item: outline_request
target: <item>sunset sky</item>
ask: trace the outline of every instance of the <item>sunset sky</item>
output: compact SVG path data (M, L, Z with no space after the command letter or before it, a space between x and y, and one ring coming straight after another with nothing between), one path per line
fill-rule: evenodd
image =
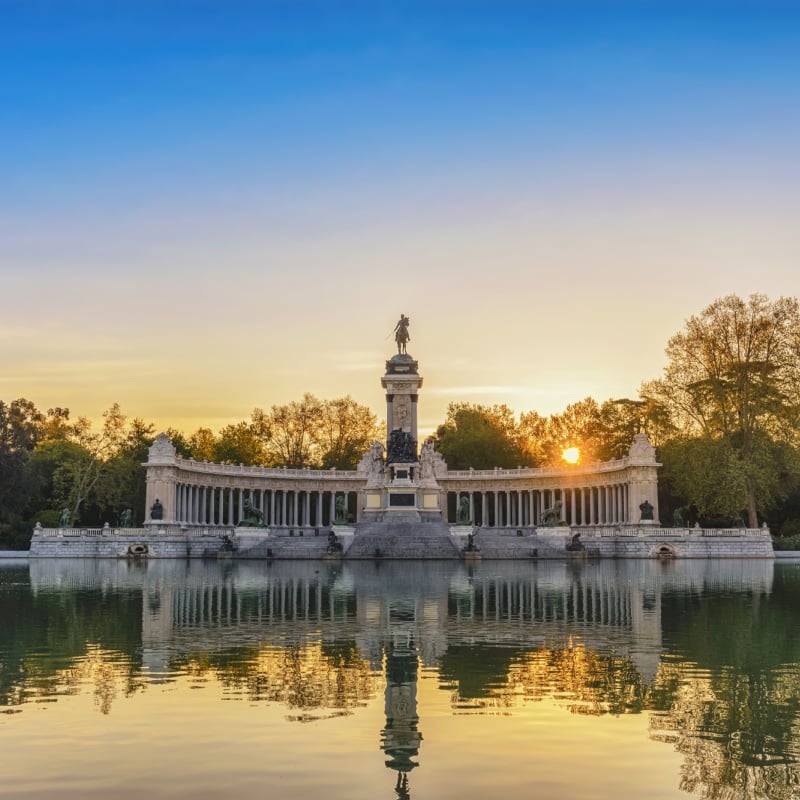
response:
M395 349L391 332L401 312L411 317L409 352L421 363L420 427L425 433L442 421L449 401L504 402L517 411L555 412L576 399L635 396L642 381L661 375L666 340L714 299L729 293L797 296L800 278L800 3L763 1L564 2L341 2L0 0L0 400L27 397L43 409L58 405L94 418L116 401L130 416L190 430L246 419L253 408L289 402L309 391L324 399L350 394L383 416L381 373Z

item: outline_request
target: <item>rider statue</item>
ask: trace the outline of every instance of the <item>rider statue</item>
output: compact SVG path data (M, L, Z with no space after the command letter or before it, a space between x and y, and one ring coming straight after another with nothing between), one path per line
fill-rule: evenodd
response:
M400 319L394 328L395 338L398 350L398 354L407 354L406 346L408 341L410 341L410 337L408 329L410 324L410 319L401 313Z

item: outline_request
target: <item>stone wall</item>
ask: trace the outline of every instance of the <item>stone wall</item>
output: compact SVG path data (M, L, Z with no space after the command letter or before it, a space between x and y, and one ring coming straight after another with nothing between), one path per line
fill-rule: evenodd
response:
M150 558L198 558L213 556L220 550L222 540L216 532L180 530L160 533L151 529L78 529L62 531L51 529L36 528L32 537L29 554L31 558L49 557L70 558L126 558L141 550L142 545L147 548L143 554Z
M611 528L548 528L530 529L508 528L475 529L474 539L482 559L522 560L576 557L565 549L574 533L580 533L586 556L593 558L685 558L708 559L733 558L775 558L769 530L665 529L654 527L616 527ZM223 536L229 536L236 545L231 557L251 559L320 559L327 554L327 530L288 534L287 530L181 528L175 526L167 528L113 529L45 529L37 527L31 540L30 558L134 558L137 551L150 558L216 558L219 553L225 554ZM457 558L463 549L466 538L462 532L445 535L455 545L452 557ZM345 558L353 540L352 533L340 536ZM409 539L409 546L413 551L413 541ZM403 545L401 536L396 546Z
M666 529L644 526L636 527L617 526L606 528L549 528L527 529L512 528L498 529L478 529L474 539L482 558L493 559L568 558L576 554L567 552L566 546L574 533L580 533L585 555L594 558L771 558L775 558L771 537L767 529Z

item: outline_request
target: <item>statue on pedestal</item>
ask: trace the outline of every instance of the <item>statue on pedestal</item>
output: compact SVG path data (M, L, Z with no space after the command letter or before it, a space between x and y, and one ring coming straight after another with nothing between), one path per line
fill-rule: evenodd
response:
M151 520L162 520L164 511L163 505L158 498L157 498L151 507L150 516Z
M410 337L408 329L410 324L410 319L401 313L400 319L394 328L395 338L398 350L398 354L406 354L407 350L406 349L407 342L410 341Z
M644 500L639 506L640 511L641 513L640 520L647 521L654 521L654 507L648 500Z
M556 501L553 507L545 510L541 524L542 527L557 527L561 524L562 505L562 501Z
M335 511L334 524L339 524L343 525L347 523L347 514L346 499L344 495L339 495L335 501Z
M457 524L467 524L470 520L470 501L468 495L463 495L459 500L457 511L456 520Z
M239 524L242 527L258 527L262 525L263 521L263 515L260 509L254 506L249 499L245 499L243 504L244 518Z

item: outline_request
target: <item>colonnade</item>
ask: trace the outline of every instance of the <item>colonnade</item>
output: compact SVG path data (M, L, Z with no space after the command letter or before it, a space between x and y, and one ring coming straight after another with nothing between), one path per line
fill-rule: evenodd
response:
M319 622L333 622L388 626L391 619L390 605L387 597L349 587L343 591L320 578L311 579L298 577L266 582L259 590L242 590L229 581L201 586L173 588L159 606L145 605L146 613L157 614L159 608L168 615L161 623L169 627L278 622L289 620ZM449 617L456 623L480 622L485 620L526 619L537 621L563 620L605 625L642 628L646 597L639 587L617 581L589 580L579 577L554 585L550 580L540 581L535 577L523 578L474 576L469 591L448 591L439 598L439 622ZM404 611L418 623L424 620L426 603L421 597L404 604ZM375 615L376 599L383 612ZM649 602L657 602L659 593L655 592ZM368 604L371 609L370 614L364 613Z
M170 627L183 627L226 624L267 623L304 620L318 623L344 621L353 612L348 597L337 595L323 579L313 580L298 578L267 582L259 591L242 591L230 582L172 589L171 601L163 606L169 618L161 622Z
M650 505L647 519L658 520L657 466L654 449L641 433L624 459L576 468L532 468L449 471L443 461L436 466L435 476L425 472L426 461L420 470L415 502L426 511L440 510L445 521L456 522L465 496L468 500L470 521L487 528L530 527L544 523L546 512L559 506L558 519L571 527L639 523L645 501ZM147 466L147 510L158 509L157 499L161 505L159 517L167 524L229 527L237 525L244 519L245 500L261 511L265 526L294 528L330 526L343 499L348 522L359 523L376 480L372 461L362 462L357 470L322 470L251 467L207 463L179 458L167 435L161 434L151 446ZM389 479L386 474L376 476L386 484Z
M190 525L227 526L238 525L245 517L245 499L261 511L264 525L274 527L321 527L331 524L334 519L337 499L343 497L349 513L355 519L357 515L357 491L331 491L296 489L248 489L187 483L178 483L175 487L175 522Z
M554 508L557 503L561 504L560 520L571 526L615 524L630 522L628 483L612 483L600 486L549 488L545 489L485 489L475 490L467 488L449 491L447 499L447 516L450 522L456 521L457 509L462 498L467 497L469 502L470 521L484 527L529 527L543 523L546 510Z

